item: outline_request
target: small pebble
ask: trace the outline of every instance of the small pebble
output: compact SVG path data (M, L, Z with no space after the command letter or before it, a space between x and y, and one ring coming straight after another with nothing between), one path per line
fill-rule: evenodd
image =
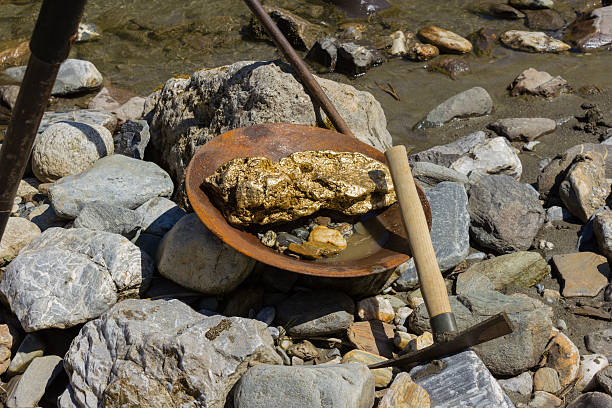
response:
M334 349L330 349L327 353L326 356L331 359L335 357L341 357L341 353L339 349L337 348L332 348Z
M486 258L486 254L482 252L478 252L471 254L465 259L468 260L473 260L478 261L483 260Z
M292 356L291 359L291 365L294 366L300 365L304 365L304 360L296 356Z
M255 319L263 322L269 326L273 321L275 317L276 311L275 313L275 308L272 306L267 306L263 308L257 313Z
M536 284L535 287L537 291L538 294L542 295L544 291L544 285L540 284Z
M279 331L276 327L270 326L269 325L268 330L272 338L275 340L279 338L280 337L280 333Z
M408 331L406 327L401 325L396 326L396 328L397 331L407 333L407 331Z
M551 158L547 158L542 160L539 162L539 171L541 172L552 160Z
M542 142L538 141L531 141L529 142L524 144L523 146L523 150L528 151L533 151L536 145L537 145Z
M271 230L270 230L265 233L265 234L261 235L260 233L259 238L263 245L264 245L271 248L275 245L277 236L275 232Z
M306 241L308 238L310 233L308 229L306 228L297 228L293 230L292 229L292 234L297 237L304 241Z
M387 294L392 291L392 287L390 286L386 288L382 291L382 294Z
M561 331L565 331L567 328L567 326L566 322L562 319L558 319L556 323L556 327Z

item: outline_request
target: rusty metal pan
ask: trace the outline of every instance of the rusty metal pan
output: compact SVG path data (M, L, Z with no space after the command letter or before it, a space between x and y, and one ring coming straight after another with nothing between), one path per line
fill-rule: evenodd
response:
M261 244L256 235L231 225L226 220L221 211L212 203L202 185L204 179L214 173L219 166L233 158L263 156L275 161L299 151L326 150L357 152L386 163L384 153L350 136L320 128L290 124L279 123L258 125L231 130L216 137L206 143L196 152L187 169L186 178L186 189L189 200L195 212L206 227L227 244L242 253L261 262L281 269L312 276L345 278L364 276L389 270L410 259L408 245L402 223L398 203L378 212L375 221L387 230L389 239L377 252L365 257L348 261L325 262L297 259L277 252ZM430 229L431 229L431 212L426 197L417 184L417 188Z

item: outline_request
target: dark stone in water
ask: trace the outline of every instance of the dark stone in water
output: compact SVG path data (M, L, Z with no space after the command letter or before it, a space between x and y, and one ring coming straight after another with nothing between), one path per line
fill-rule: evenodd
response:
M304 241L308 240L309 235L310 233L308 229L303 227L302 227L292 230L292 234L297 237Z
M351 18L364 18L376 12L386 9L390 7L386 0L362 0L358 1L352 0L330 0L330 2L337 6L337 8Z
M284 247L284 248L288 247L290 243L301 244L305 241L294 235L290 234L286 232L279 232L276 238L276 244L280 247Z
M337 55L338 39L331 37L325 37L316 41L314 45L307 54L306 59L316 62L332 70L335 69L337 61Z
M383 60L382 56L372 47L356 44L352 42L348 42L339 45L338 50L338 59L336 65L336 71L344 73L348 75L358 76L363 74L373 66L382 64Z
M437 59L429 66L429 70L433 71L437 71L447 75L452 79L455 80L460 73L469 72L470 68L467 62L457 58L449 57L450 58Z
M525 17L525 14L511 6L506 4L498 3L494 3L489 6L488 13L495 17L506 19L520 19Z
M563 28L566 22L563 18L557 11L550 9L544 9L542 10L526 10L525 12L527 16L526 24L530 29L535 30L553 31Z
M484 27L479 30L473 33L469 36L469 40L472 42L474 51L477 56L481 56L490 55L493 48L496 42L497 36L493 30L486 27Z

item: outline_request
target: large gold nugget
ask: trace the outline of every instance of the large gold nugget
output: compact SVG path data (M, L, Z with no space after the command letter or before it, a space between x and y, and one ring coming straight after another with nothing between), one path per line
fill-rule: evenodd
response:
M379 161L355 152L315 151L295 152L275 163L264 157L238 158L229 161L218 168L214 174L205 179L204 185L210 189L228 221L234 225L266 224L291 221L312 214L321 209L335 210L350 215L362 214L374 209L384 208L394 203L396 199L390 174L386 166Z

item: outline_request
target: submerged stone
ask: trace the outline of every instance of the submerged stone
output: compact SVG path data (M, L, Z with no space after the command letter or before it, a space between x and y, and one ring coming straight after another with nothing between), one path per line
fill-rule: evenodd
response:
M236 225L267 224L282 221L290 221L312 214L321 209L331 209L350 215L362 214L374 209L383 208L394 203L396 199L391 178L388 170L382 163L358 153L326 151L307 151L294 153L276 163L262 157L240 158L234 159L219 167L216 172L205 180L205 185L212 190L228 221Z

